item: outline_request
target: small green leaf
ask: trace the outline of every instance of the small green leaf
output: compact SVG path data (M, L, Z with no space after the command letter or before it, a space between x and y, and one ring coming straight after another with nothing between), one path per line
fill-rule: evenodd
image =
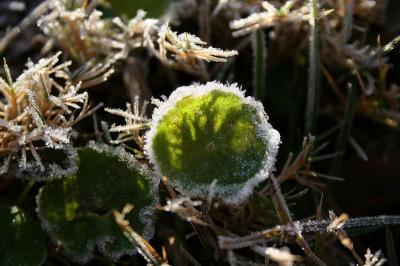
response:
M32 221L32 220L27 214L17 207L0 207L0 264L3 266L34 266L41 265L44 261L46 257L45 239L45 235L38 224Z
M279 133L271 127L267 120L262 104L249 97L245 97L243 92L234 85L229 87L216 82L211 82L204 85L196 85L178 88L153 114L153 124L146 137L146 151L160 175L167 175L170 183L190 196L206 197L213 188L216 196L228 203L238 203L246 199L252 193L255 186L267 178L270 170L273 166L280 139Z
M91 143L90 147L78 149L79 161L79 168L76 175L50 181L40 191L38 199L38 212L44 228L50 233L54 242L64 248L64 253L70 256L75 262L84 263L90 261L96 248L106 256L112 259L116 259L125 254L131 254L135 252L115 222L112 211L121 209L128 203L134 204L134 209L127 217L133 228L147 239L151 238L153 229L152 216L154 212L154 207L158 198L155 193L156 183L151 173L143 166L138 163L133 157L122 149L115 149L104 145L99 147Z

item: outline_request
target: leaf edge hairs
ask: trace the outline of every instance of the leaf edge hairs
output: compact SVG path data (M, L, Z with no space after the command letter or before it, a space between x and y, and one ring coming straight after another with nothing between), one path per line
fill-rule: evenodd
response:
M179 87L166 100L157 102L157 107L153 113L150 129L145 136L145 144L144 149L145 153L154 167L157 174L161 177L163 176L159 163L157 161L153 147L153 141L157 133L157 129L159 124L167 113L176 106L181 99L188 96L202 96L215 90L236 95L245 104L254 107L256 114L255 116L260 119L260 123L255 123L257 126L256 130L262 135L267 147L266 154L257 173L252 177L249 178L246 182L232 185L226 185L222 186L215 182L207 185L201 184L197 184L196 188L190 189L180 182L170 178L169 181L174 187L191 197L208 197L210 193L213 193L224 202L228 204L239 204L245 201L252 193L257 185L268 178L269 174L273 171L280 142L280 135L278 131L274 129L268 121L268 117L261 102L256 100L250 96L245 96L245 91L240 88L237 83L225 85L217 81L213 81L202 85L196 83L192 85Z

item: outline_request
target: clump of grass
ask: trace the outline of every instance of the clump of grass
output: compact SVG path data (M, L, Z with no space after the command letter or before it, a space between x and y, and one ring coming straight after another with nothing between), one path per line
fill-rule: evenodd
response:
M70 142L73 125L88 115L90 111L88 100L88 93L80 91L81 83L74 84L66 74L69 62L58 64L60 53L48 58L42 59L36 64L28 61L28 69L14 81L6 63L4 63L7 79L0 79L0 88L3 98L0 106L1 116L0 120L1 134L0 146L4 160L1 173L3 174L8 171L11 162L17 154L19 167L23 169L29 167L27 152L31 153L37 167L44 172L45 168L37 151L40 146L55 149L65 149ZM57 82L55 78L61 78L61 84Z

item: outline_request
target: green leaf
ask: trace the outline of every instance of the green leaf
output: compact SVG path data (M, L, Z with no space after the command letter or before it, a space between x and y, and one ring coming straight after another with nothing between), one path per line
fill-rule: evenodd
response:
M14 207L0 207L0 264L3 266L32 266L41 265L44 261L46 257L45 239L45 235L38 224L32 221L30 217L15 205Z
M245 97L243 92L233 85L229 87L216 82L211 82L204 85L196 85L178 88L154 113L152 126L146 137L146 151L160 175L168 176L170 183L190 196L208 197L210 189L214 191L216 196L228 203L237 203L247 199L256 185L267 178L269 172L273 166L280 139L279 133L271 127L267 120L262 104L249 97Z
M38 213L43 225L52 237L53 242L63 247L64 253L70 256L72 260L84 264L93 258L93 253L97 247L100 252L112 259L117 259L125 254L131 254L135 252L117 225L112 214L112 210L121 210L127 203L134 204L134 209L127 217L133 228L147 239L151 238L153 229L152 215L158 198L156 194L156 182L149 170L139 163L129 154L122 149L115 149L105 145L99 146L92 144L89 147L78 149L79 167L77 174L61 179L56 179L49 182L41 189L38 198Z

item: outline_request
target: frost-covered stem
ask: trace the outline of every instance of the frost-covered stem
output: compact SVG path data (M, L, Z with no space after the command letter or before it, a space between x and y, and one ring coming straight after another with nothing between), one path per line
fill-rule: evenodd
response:
M274 175L271 174L269 178L270 178L271 182L271 195L278 213L281 220L281 223L291 225L292 229L295 234L296 241L303 250L308 258L312 260L316 265L325 266L327 265L317 257L299 231L292 218L290 212L288 208L285 200L282 194L278 183Z
M289 234L292 232L288 226L282 225L256 232L254 232L250 235L238 237L219 237L219 244L221 249L236 249L248 247L259 244L265 243L265 239L278 238L285 234ZM385 215L380 216L360 217L355 218L351 218L346 221L342 227L345 231L352 228L358 228L378 226L393 226L400 225L400 215L395 215L391 216ZM333 222L327 218L323 220L311 220L304 222L298 222L301 228L303 233L314 233L318 232L323 233L329 233L327 227Z
M382 215L380 216L373 216L361 217L351 218L346 221L342 228L345 230L353 228L358 228L378 226L389 226L400 225L400 215ZM320 220L318 221L311 221L304 223L302 223L303 231L307 233L310 232L326 232L326 228L330 222L329 220Z
M30 25L33 22L39 17L46 12L47 9L50 1L45 1L38 6L26 17L22 20L20 24L10 30L1 38L0 43L0 54L2 54L14 38L18 36L20 32Z

